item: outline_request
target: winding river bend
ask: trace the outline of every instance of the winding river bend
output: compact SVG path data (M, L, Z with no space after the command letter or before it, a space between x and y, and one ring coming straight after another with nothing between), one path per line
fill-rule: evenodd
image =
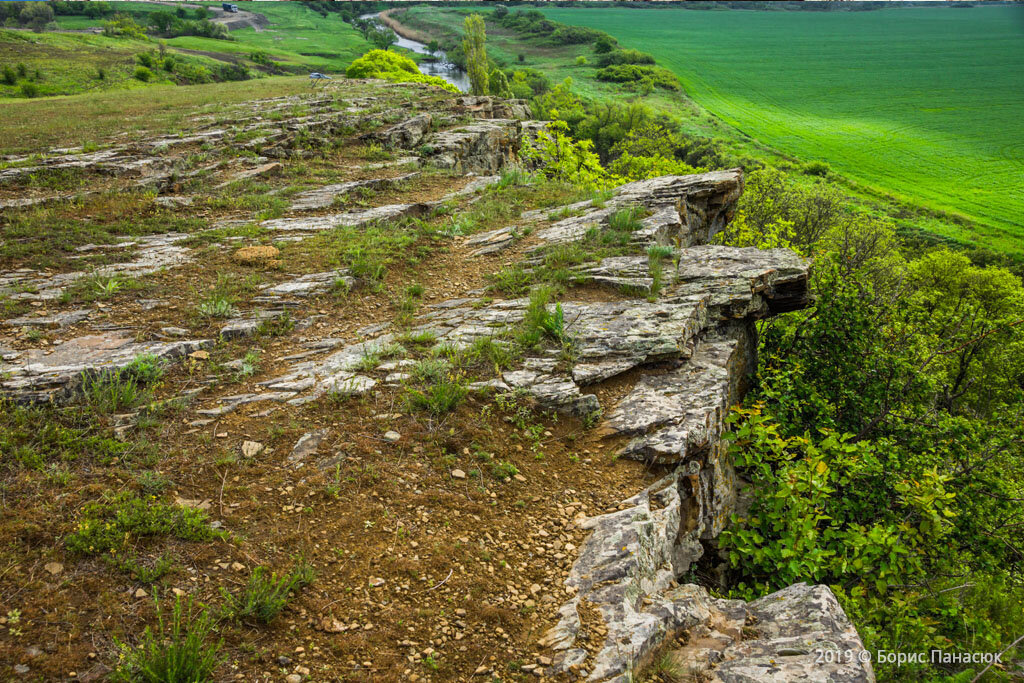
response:
M418 67L421 73L428 75L440 77L458 88L463 92L470 92L470 82L467 73L455 64L447 61L443 52L432 53L425 44L396 34L398 39L395 45L423 55L428 55L434 59L418 63ZM385 29L379 20L380 13L368 13L358 18L372 21Z

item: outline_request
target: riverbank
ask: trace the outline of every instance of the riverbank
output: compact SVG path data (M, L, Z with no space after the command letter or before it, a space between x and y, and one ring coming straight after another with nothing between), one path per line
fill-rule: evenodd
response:
M396 8L380 12L377 16L378 21L385 26L392 29L398 36L427 45L433 39L428 33L416 30L406 26L396 19L392 17L392 13L406 9L404 8Z

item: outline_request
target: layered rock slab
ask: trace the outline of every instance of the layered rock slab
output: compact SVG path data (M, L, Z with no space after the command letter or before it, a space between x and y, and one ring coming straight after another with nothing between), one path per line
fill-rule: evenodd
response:
M212 340L186 340L166 342L137 342L131 337L115 332L106 334L90 335L69 340L50 351L32 349L14 354L5 354L5 362L0 364L0 394L21 402L44 401L63 401L73 396L85 377L123 369L140 356L150 356L170 361L212 345Z

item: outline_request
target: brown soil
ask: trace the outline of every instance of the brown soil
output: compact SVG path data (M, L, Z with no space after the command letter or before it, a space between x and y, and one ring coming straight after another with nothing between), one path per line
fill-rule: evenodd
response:
M401 387L383 387L362 398L339 402L325 399L300 407L268 402L250 404L206 424L193 409L216 404L216 397L259 391L257 383L286 372L288 356L306 351L304 341L334 337L357 342L356 329L394 320L407 284L426 286L418 308L482 290L500 267L516 262L532 242L528 237L501 254L472 259L462 237L422 241L391 261L381 287L358 286L346 296L325 295L300 301L290 314L309 327L215 345L207 359L191 358L165 376L155 398L171 398L202 388L193 405L129 427L120 437L139 444L138 459L106 464L84 459L37 472L8 463L2 469L0 549L0 678L25 665L38 680L100 680L118 660L115 638L132 644L155 619L154 593L171 600L176 592L216 609L225 603L222 591L238 593L258 565L287 572L301 557L315 567L316 577L269 626L222 621L217 630L224 641L217 680L280 680L297 671L308 680L468 680L478 671L506 680L529 679L519 668L551 657L535 644L568 596L563 581L586 535L577 523L584 517L612 510L660 474L638 463L615 460L617 447L572 418L502 409L487 397L474 396L441 420L408 410ZM197 242L195 263L140 278L142 289L122 292L105 301L85 302L99 310L86 322L36 338L2 332L4 347L46 347L107 325L123 326L142 339L160 338L162 327L184 327L193 338L215 338L223 321L198 318L195 306L220 282L243 283L256 276L263 285L337 266L333 253L309 250L317 235L292 243L284 233ZM189 542L159 538L132 549L145 565L164 554L174 560L171 572L151 586L99 559L68 554L64 542L86 504L108 491L138 490L143 469L172 482L158 497L200 505L231 534L229 541ZM276 190L400 174L396 169L366 170L356 142L311 159L284 159L284 173L258 182ZM210 191L239 169L225 146L211 152L228 163L206 182L181 189L198 197L195 206L176 209L214 225L226 219L256 220L254 209L222 207L212 200L236 195L238 190ZM402 187L359 200L367 206L437 199L467 181L441 173L426 173ZM297 466L288 457L300 436L317 428L329 431L316 453ZM258 349L260 370L242 379L219 365ZM76 203L54 207L52 214L82 222L104 219ZM629 378L615 379L595 388L602 400L625 392ZM573 300L607 300L616 294L596 288L573 291ZM75 300L31 307L43 313L73 310L84 302ZM96 430L105 435L120 422L118 416L96 416ZM238 289L238 308L248 311L254 287ZM245 440L265 446L253 458L240 455ZM481 231L510 224L504 215L477 226ZM538 198L527 187L517 195L527 209ZM602 626L584 609L586 627L599 634ZM474 209L473 198L462 198L455 215ZM505 479L498 463L511 463L518 473ZM198 145L173 151L182 156L200 152ZM345 204L313 215L359 208ZM165 304L148 308L141 299L160 299ZM43 568L55 561L63 566L54 574ZM383 436L391 430L401 435L394 443Z

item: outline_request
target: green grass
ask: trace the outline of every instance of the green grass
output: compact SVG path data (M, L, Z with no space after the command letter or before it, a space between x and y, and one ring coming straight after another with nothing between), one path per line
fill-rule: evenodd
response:
M266 79L185 86L161 85L138 90L127 98L124 92L101 92L33 100L23 99L0 100L0 117L5 123L0 129L0 152L38 151L54 146L68 146L109 138L121 133L168 132L183 124L201 107L213 112L231 104L257 99L310 92L308 79L301 77L280 77Z
M864 12L794 12L597 9L544 9L553 20L597 28L611 33L625 46L643 48L678 75L690 97L742 133L804 161L823 160L865 189L964 218L976 224L969 233L950 223L935 227L951 238L972 240L995 249L1021 252L1019 238L1024 232L1024 197L1018 186L1024 171L1024 92L1019 83L1024 64L1024 8L1005 6L964 9L904 8Z
M238 2L239 9L264 14L271 24L258 32L253 29L241 29L230 33L239 43L281 55L281 61L336 71L342 70L354 59L370 49L369 45L352 26L343 22L339 14L329 13L326 18L299 3L281 2Z

